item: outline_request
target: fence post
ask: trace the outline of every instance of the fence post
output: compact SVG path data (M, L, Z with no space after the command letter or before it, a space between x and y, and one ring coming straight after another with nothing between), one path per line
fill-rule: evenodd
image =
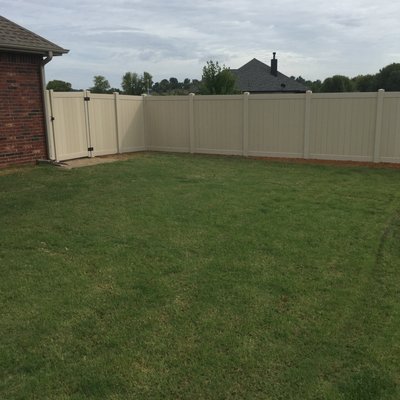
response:
M120 132L119 113L119 109L120 103L119 94L118 92L114 92L113 95L114 95L115 115L116 136L117 146L117 151L119 155L121 152L121 147L122 149L120 138Z
M374 147L373 162L377 163L380 162L380 148L381 140L382 126L383 104L384 97L385 91L384 89L379 89L377 95L377 106L376 119L375 136Z
M146 100L147 94L144 93L140 96L142 96L142 105L143 125L143 133L144 143L144 147L146 151L149 150L149 142L150 144L149 138L147 133L146 124L146 113L147 115L146 108Z
M86 101L85 98L91 99L90 98L90 91L86 90L83 95L84 105L85 118L86 128L86 135L88 148L88 158L89 156L91 158L95 156L94 153L97 149L94 149L95 144L95 140L93 140L92 134L90 126L90 107L89 105L90 101Z
M54 101L54 93L53 89L46 91L48 94L48 99L49 119L48 124L47 126L49 130L49 134L51 131L51 137L52 147L54 158L58 163L59 160L57 154L57 147L55 131L54 124L53 105Z
M190 153L195 153L195 135L194 116L194 98L195 94L193 93L189 93L189 143Z
M248 156L249 130L249 123L248 102L250 93L248 92L244 92L243 95L243 134L242 141L243 139L242 146L242 155L244 156Z
M54 149L53 137L52 130L52 125L51 118L52 116L50 103L49 90L44 89L43 93L44 93L45 126L46 138L47 149L48 153L47 155L49 160L55 160Z
M311 100L312 92L311 90L307 90L305 96L305 110L304 131L303 156L304 159L309 159L310 155L310 127L311 105Z

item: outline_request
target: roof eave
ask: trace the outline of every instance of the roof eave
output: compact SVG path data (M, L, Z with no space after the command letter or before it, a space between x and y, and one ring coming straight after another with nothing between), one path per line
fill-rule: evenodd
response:
M47 56L49 52L52 52L54 56L60 56L69 52L69 50L60 48L59 49L51 48L32 48L21 46L7 46L3 44L1 45L0 46L0 51L11 52L23 53L28 54L35 54L45 56Z

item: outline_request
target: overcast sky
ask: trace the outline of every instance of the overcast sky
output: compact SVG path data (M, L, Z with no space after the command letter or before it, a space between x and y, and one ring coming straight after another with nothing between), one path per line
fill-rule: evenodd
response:
M169 77L199 79L205 62L212 59L232 68L237 68L254 58L269 64L273 51L277 51L278 69L286 75L302 76L307 79L323 79L336 73L352 77L359 74L376 73L381 68L393 62L400 62L400 3L395 0L301 0L239 0L235 1L221 0L63 0L0 0L0 14L71 51L67 54L56 58L46 66L47 80L59 79L71 82L74 88L83 89L90 87L94 75L104 75L113 87L120 87L121 77L127 71L138 72L149 71L156 81Z

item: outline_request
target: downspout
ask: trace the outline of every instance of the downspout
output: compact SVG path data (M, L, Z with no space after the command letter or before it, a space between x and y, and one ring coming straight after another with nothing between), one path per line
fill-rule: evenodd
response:
M51 61L53 57L53 52L49 50L47 57L41 61L41 69L40 67L41 72L42 88L43 95L44 113L45 126L46 138L46 147L48 159L53 160L55 160L54 154L52 159L51 156L50 139L49 141L50 134L49 123L50 119L48 107L46 99L46 88L45 69L45 65Z

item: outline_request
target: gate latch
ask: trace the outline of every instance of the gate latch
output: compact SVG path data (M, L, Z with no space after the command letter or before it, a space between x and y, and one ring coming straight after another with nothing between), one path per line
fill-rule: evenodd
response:
M94 147L88 147L88 151L94 151Z

